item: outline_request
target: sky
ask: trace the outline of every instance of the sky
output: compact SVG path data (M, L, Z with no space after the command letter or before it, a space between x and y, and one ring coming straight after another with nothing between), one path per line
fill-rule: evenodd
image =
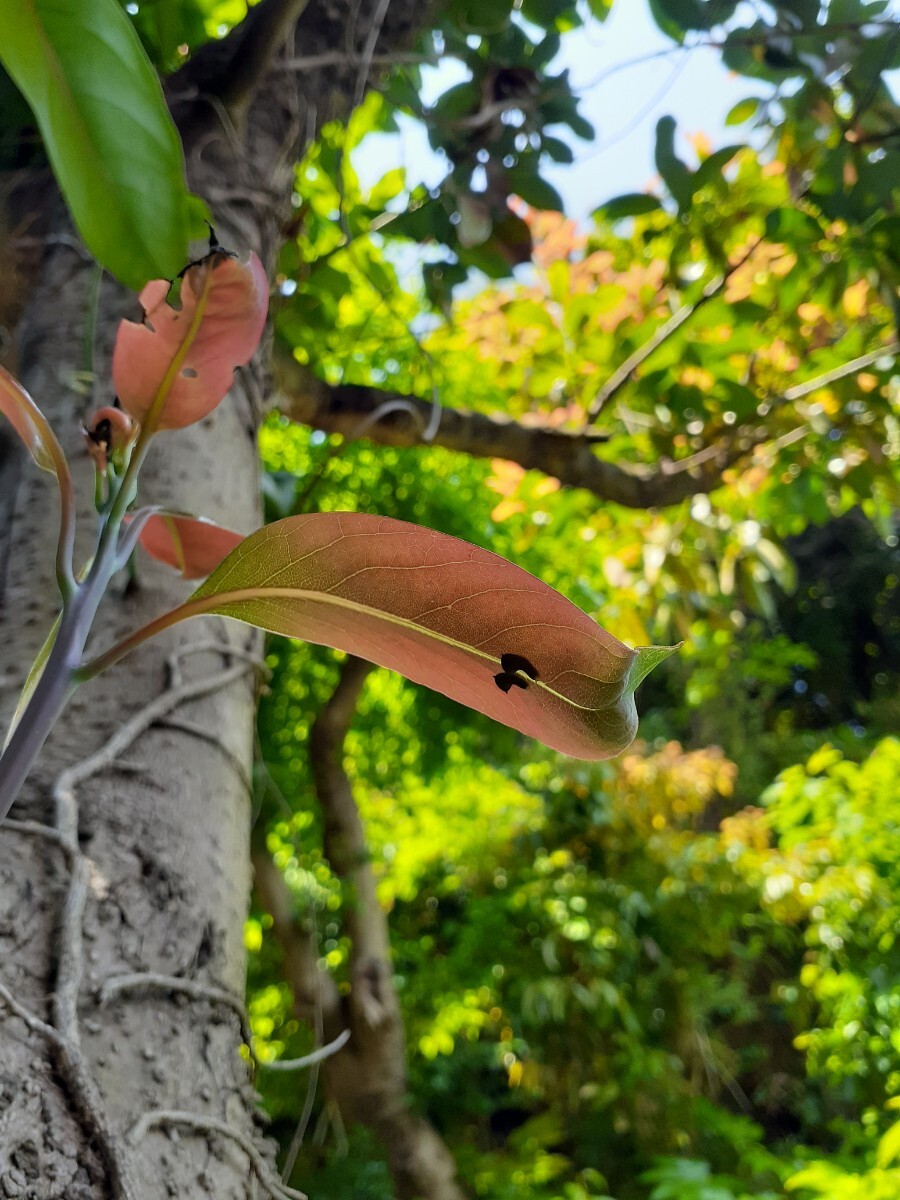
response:
M551 70L570 69L573 89L581 96L580 110L596 128L594 143L567 136L575 153L575 164L547 166L546 177L562 195L568 215L583 220L603 201L624 193L645 190L656 178L653 160L655 124L661 115L672 114L677 121L682 154L689 163L694 155L685 135L703 132L715 147L742 141L747 129L725 127L725 118L732 106L747 96L764 94L761 83L729 72L716 49L673 50L673 44L654 24L646 0L616 0L607 20L567 34ZM434 187L447 169L430 148L422 125L410 119L403 119L400 134L371 136L353 157L364 186L370 186L385 172L387 162L405 164L412 184L421 181ZM427 104L467 75L458 60L449 60L444 66L423 69L423 98ZM659 53L665 53L623 69L620 64Z

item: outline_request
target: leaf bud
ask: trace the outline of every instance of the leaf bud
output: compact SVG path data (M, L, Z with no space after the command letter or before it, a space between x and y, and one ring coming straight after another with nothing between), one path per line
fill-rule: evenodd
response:
M85 423L82 428L88 452L94 461L98 474L106 475L108 460L111 460L116 469L121 471L125 463L127 450L137 433L137 425L128 414L117 408L106 406L95 411Z

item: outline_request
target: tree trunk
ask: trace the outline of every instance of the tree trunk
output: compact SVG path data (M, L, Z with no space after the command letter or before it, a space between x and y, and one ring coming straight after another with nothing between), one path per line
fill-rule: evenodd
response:
M242 934L250 883L250 790L254 699L253 637L245 628L213 619L189 623L142 648L108 675L79 690L50 739L8 823L0 828L0 1196L88 1200L279 1195L271 1147L261 1138L252 1083L240 1050L245 967ZM304 6L302 0L262 0L238 31L198 55L170 85L173 108L184 134L191 186L211 204L222 244L255 249L271 267L281 223L289 213L294 161L323 120L347 111L358 80L358 66L299 77L265 72ZM96 384L90 402L78 389L94 273L50 188L45 186L8 204L7 227L29 235L9 242L38 253L15 331L16 371L54 425L73 463L82 504L79 519L81 559L89 554L93 527L91 471L77 428L93 407L110 402L109 357L119 317L138 313L135 301L107 282L99 292L94 357ZM57 514L53 487L6 437L0 444L0 617L0 706L5 721L58 608L53 561ZM159 435L142 477L142 496L249 532L259 521L256 423L265 388L265 372L252 364L217 411L191 430ZM141 561L136 588L122 583L108 599L96 626L96 646L106 645L185 596L183 581ZM333 48L352 7L343 1L304 13L295 35L310 54ZM381 40L390 47L426 18L424 7L402 0L384 23ZM365 37L373 6L363 3L358 29Z

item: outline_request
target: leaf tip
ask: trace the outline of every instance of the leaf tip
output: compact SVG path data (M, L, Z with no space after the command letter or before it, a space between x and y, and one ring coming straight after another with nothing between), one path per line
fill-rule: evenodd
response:
M677 652L685 644L681 641L670 646L648 646L635 648L635 656L630 668L627 685L626 693L633 693L642 682L657 666Z

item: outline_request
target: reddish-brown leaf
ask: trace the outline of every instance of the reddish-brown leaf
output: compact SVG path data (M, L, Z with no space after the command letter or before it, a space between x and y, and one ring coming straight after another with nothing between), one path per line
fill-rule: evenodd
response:
M182 280L180 309L173 308L165 301L171 285L165 280L152 281L139 295L145 316L142 325L123 320L118 330L113 359L113 382L123 407L134 419L155 429L180 428L199 421L217 406L232 385L234 368L247 363L257 347L264 328L268 304L268 284L262 264L254 253L245 262L217 251L186 271Z
M646 673L672 651L668 648L628 649L552 588L497 555L451 537L404 522L362 514L322 513L291 517L268 526L244 539L176 615L181 618L208 611L228 615L277 633L339 648L393 669L568 754L592 760L615 756L633 740L638 726L633 691Z
M165 511L149 517L141 529L139 541L143 549L152 557L179 571L185 578L196 579L208 576L245 537L208 520Z
M54 449L62 459L62 451L46 420L29 394L9 372L0 366L0 411L11 423L39 467L51 473L56 473L54 462Z

